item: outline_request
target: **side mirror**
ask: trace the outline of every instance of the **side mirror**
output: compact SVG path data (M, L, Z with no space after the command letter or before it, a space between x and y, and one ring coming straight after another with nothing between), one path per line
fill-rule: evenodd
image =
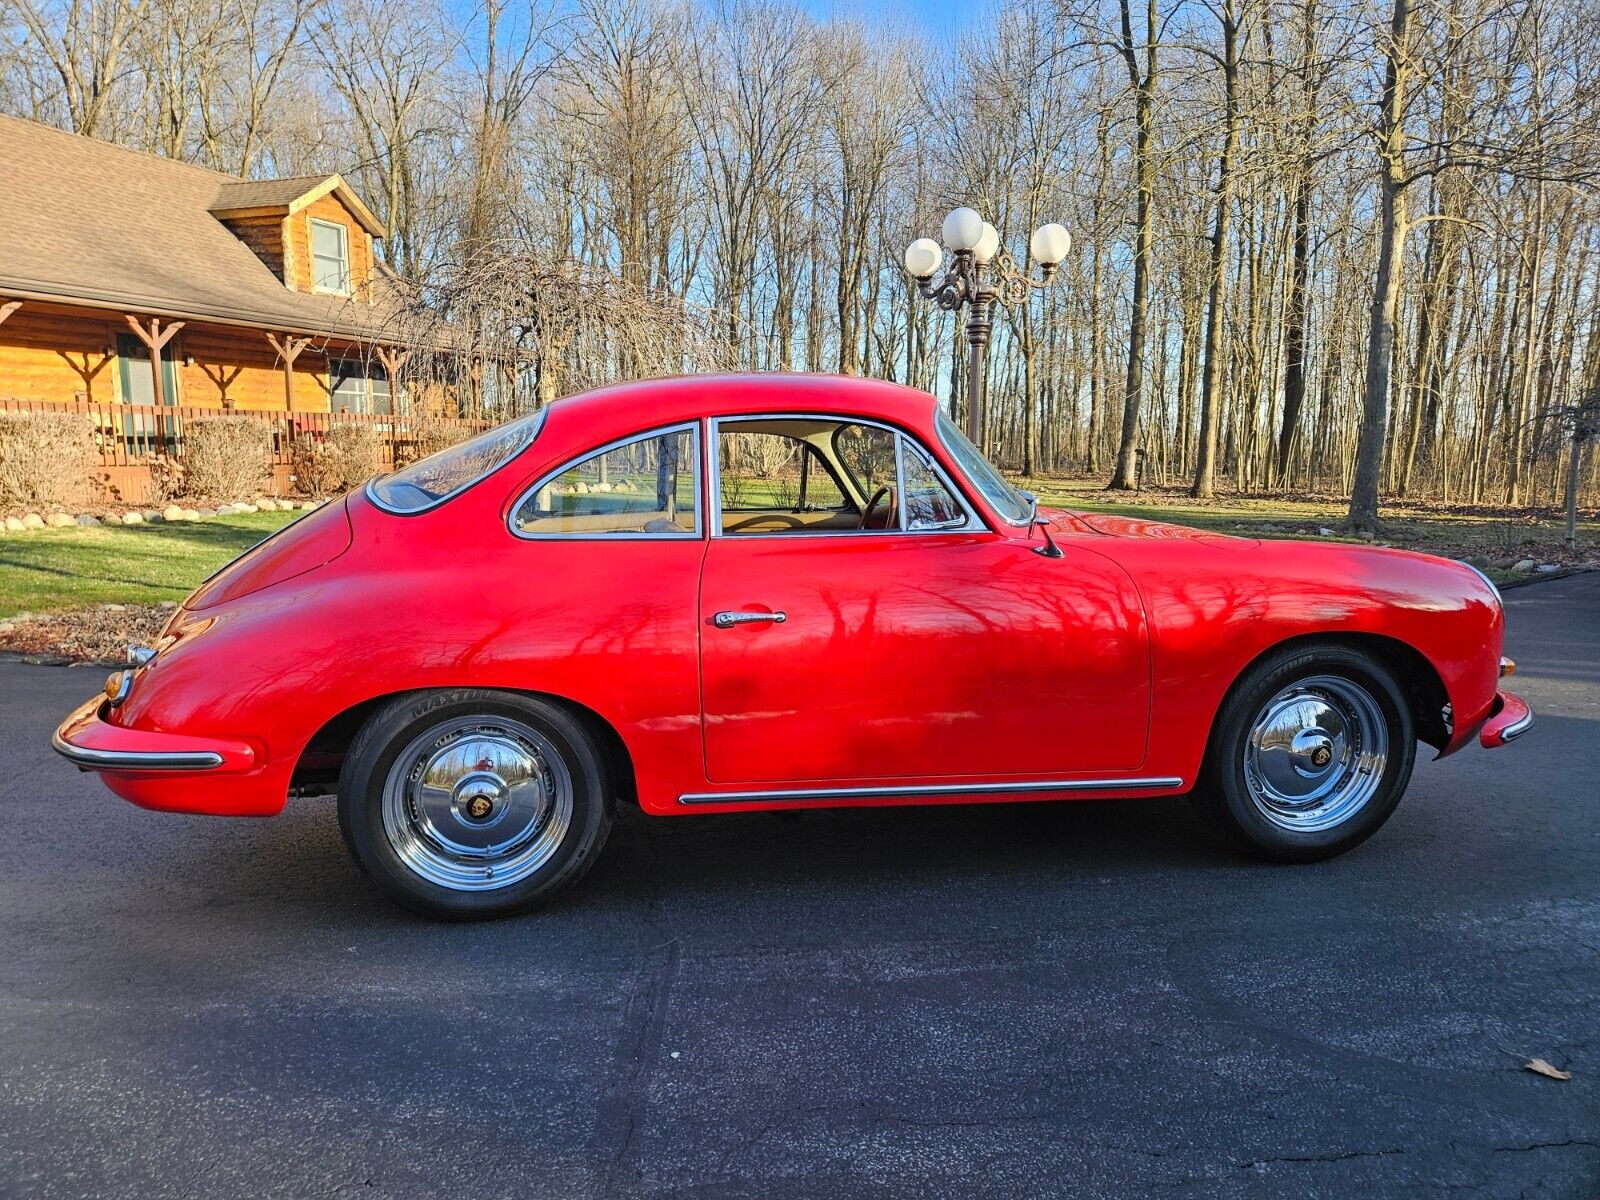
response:
M1055 542L1048 523L1039 516L1039 507L1037 494L1022 489L1020 493L1029 503L1029 528L1039 528L1043 537L1043 544L1033 548L1033 552L1043 557L1054 559L1064 557L1064 553Z

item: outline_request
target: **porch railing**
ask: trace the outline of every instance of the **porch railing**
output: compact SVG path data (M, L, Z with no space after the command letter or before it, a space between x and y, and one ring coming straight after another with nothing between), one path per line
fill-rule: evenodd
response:
M338 426L361 426L379 433L386 467L415 458L417 440L422 430L446 426L462 438L490 426L494 421L399 414L381 414L223 409L199 406L162 406L84 401L50 402L0 397L0 412L9 411L76 414L84 418L86 432L103 468L147 467L155 458L183 458L187 426L194 421L230 416L259 420L269 427L272 437L272 461L274 468L289 468L294 441L308 437L319 439Z

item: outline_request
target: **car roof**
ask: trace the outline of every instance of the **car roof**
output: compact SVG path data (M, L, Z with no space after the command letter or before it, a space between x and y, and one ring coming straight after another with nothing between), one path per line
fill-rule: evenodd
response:
M571 436L590 436L599 442L705 417L773 413L807 413L852 415L875 419L926 433L932 423L936 401L929 393L886 381L833 375L792 373L755 373L747 374L690 375L639 381L609 386L563 399L550 406L548 432Z

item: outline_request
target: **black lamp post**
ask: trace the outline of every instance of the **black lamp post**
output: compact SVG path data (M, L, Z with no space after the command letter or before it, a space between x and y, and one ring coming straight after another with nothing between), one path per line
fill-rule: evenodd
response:
M921 294L948 312L968 307L965 334L969 349L967 384L968 406L968 435L975 445L982 446L986 357L992 333L992 308L995 302L1013 304L1024 303L1032 290L1048 287L1072 243L1069 233L1061 224L1051 223L1039 227L1030 237L1030 257L1040 265L1041 278L1035 281L1019 270L1001 247L996 229L971 208L962 207L949 212L942 225L942 238L954 257L937 284L932 279L944 261L944 249L931 238L913 240L904 253L904 264Z

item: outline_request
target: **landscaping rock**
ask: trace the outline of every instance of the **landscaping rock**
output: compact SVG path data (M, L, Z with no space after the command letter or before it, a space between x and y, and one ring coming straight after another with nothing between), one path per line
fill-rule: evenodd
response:
M1536 569L1538 573L1553 573L1562 570L1561 566L1557 564L1539 564Z
M198 510L187 508L182 510L182 519L188 521L199 520L202 514Z
M27 528L21 518L7 516L4 520L4 527L9 532L24 532Z
M46 527L43 519L39 514L30 512L25 515L22 520L24 526L28 529L42 529Z
M1537 565L1533 559L1526 558L1518 560L1513 566L1512 569L1518 572L1522 572L1531 571Z
M212 508L201 508L196 511L196 518L204 518L213 517L219 515L220 510Z
M1336 531L1330 528L1324 527L1318 528L1318 534L1323 537L1331 537L1336 536Z
M1484 555L1474 555L1467 559L1468 564L1481 570L1489 568L1491 564L1489 558Z
M143 518L147 523L156 522L163 520L162 514L159 510L149 509L140 511Z
M129 526L143 524L144 519L141 513L137 511L130 511L123 514L121 518L121 524Z
M82 514L75 518L76 524L80 526L97 526L101 524L100 519L88 514Z
M234 505L234 512L241 514L255 513L259 510L257 505L252 503L238 503Z
M175 505L169 505L163 509L161 514L164 520L171 521L176 521L185 519L185 511L182 507Z
M70 515L61 512L57 512L49 515L46 519L46 523L49 527L56 528L61 528L75 525L75 521Z

